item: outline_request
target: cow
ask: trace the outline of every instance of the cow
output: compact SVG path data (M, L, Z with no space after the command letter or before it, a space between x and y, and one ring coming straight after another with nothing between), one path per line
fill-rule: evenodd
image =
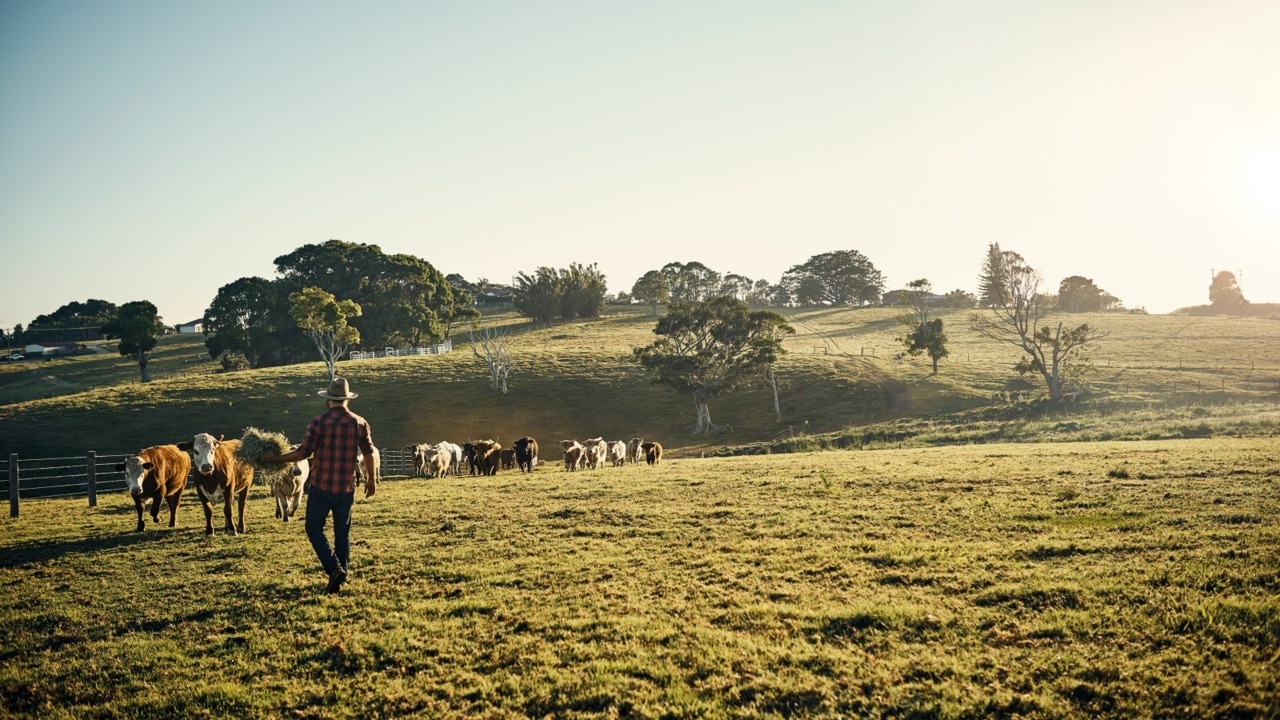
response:
M643 456L643 448L642 450L643 439L638 437L632 437L627 444L627 452L628 460L633 463L640 463Z
M610 464L615 467L621 466L626 462L627 448L625 441L618 440L607 444L607 457Z
M225 530L230 536L244 533L244 510L249 489L253 482L254 470L252 465L240 461L237 455L241 441L237 439L225 440L207 433L196 434L191 442L177 443L178 448L192 453L197 493L203 505L206 518L205 535L214 535L212 520L214 503L222 503L224 508ZM233 499L237 506L237 520L233 525L232 516Z
M645 442L641 444L645 454L646 462L650 465L654 465L660 462L662 455L662 447L660 443L656 442Z
M582 468L585 460L585 447L575 439L573 440L562 440L561 443L564 454L565 471L575 471Z
M354 473L357 487L365 484L363 457L363 453L357 449L356 460L356 467ZM373 463L376 480L381 478L380 469L381 469L380 458L380 452L375 446L373 449Z
M480 441L472 441L475 457L474 463L480 475L491 476L496 475L500 466L500 454L502 450L501 444L493 440L484 440Z
M424 474L429 478L434 478L441 477L447 473L452 461L451 453L446 450L441 449L438 444L433 446L426 446L425 455Z
M503 469L514 469L516 466L516 457L514 448L505 448L500 451L500 464Z
M479 474L479 470L476 455L475 443L470 441L462 444L463 451L465 460L469 469L469 474L474 475Z
M405 447L406 451L411 452L413 457L414 473L418 476L425 474L425 470L427 450L432 446L425 443L420 443Z
M538 461L538 445L535 439L528 436L524 436L514 442L514 447L517 465L522 472L532 472Z
M584 452L584 464L587 469L601 469L605 467L607 455L607 443L600 437L583 440Z
M436 446L445 457L445 472L455 475L460 475L462 463L465 455L462 446L456 444L448 441L441 441Z
M159 510L162 499L167 503L170 511L169 527L176 527L176 513L191 467L190 457L175 445L158 445L144 448L115 466L116 470L124 473L130 495L135 503L137 514L136 532L144 531L143 511L146 500L151 499L150 513L154 522L159 522Z
M309 478L309 461L304 458L290 464L290 471L286 473L278 473L273 476L271 483L271 490L276 503L275 517L280 518L287 523L300 507L303 490Z

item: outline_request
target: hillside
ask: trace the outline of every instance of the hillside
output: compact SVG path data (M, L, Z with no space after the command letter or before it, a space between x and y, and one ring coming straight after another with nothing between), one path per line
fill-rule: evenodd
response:
M880 441L973 442L1044 434L1046 438L1087 439L1091 427L1110 425L1109 438L1126 438L1125 426L1153 425L1141 437L1184 436L1187 421L1198 434L1275 434L1280 400L1280 321L1264 318L1123 315L1069 316L1065 322L1090 321L1108 332L1093 354L1092 394L1077 402L1068 420L1027 400L1040 394L1040 386L1011 372L1019 353L969 332L966 311L943 311L950 354L932 376L927 359L901 356L893 309L797 309L783 312L796 329L777 368L781 419L775 418L772 395L764 385L711 402L712 419L728 429L716 437L691 436L693 401L651 384L645 370L631 361L631 348L651 342L654 317L646 308L610 308L602 319L548 326L529 323L509 312L490 315L485 322L506 332L514 365L506 396L489 391L487 370L460 334L450 355L342 362L340 369L362 396L352 406L371 421L379 446L487 437L510 440L529 433L546 445L567 437L653 437L677 453L718 452L728 447L761 446L786 435L803 435L811 445L844 436L843 445ZM308 419L324 409L315 392L327 384L322 363L224 373L203 352L202 336L163 337L151 366L153 383L139 384L136 364L111 352L65 359L6 364L0 371L0 452L42 457L95 450L111 454L207 431L235 436L250 425L300 436ZM983 425L997 435L964 435Z

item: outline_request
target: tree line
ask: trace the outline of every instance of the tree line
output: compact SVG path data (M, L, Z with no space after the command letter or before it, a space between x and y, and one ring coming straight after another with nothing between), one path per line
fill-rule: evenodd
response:
M1042 276L1019 255L991 243L982 264L976 296L960 289L938 296L924 277L886 299L883 274L857 249L823 253L788 269L777 284L719 272L699 262L672 262L643 274L628 292L609 297L605 278L596 265L571 264L566 270L544 267L516 276L508 297L518 312L538 323L598 317L605 303L638 303L669 308L654 330L661 339L635 351L635 360L653 372L657 382L695 396L697 432L714 432L707 401L753 380L762 368L769 376L785 335L794 331L777 313L748 310L752 306L869 306L886 302L906 309L898 319L906 330L899 340L908 354L929 356L935 374L948 352L942 318L932 316L935 307L979 308L990 312L970 315L970 328L988 338L1015 346L1025 354L1014 370L1042 376L1052 401L1060 402L1084 370L1083 350L1105 335L1088 324L1041 324L1048 310L1081 313L1122 308L1119 300L1082 275L1062 279L1056 295L1041 293ZM445 276L420 257L384 254L378 246L332 240L304 246L275 259L277 278L243 277L220 288L203 316L208 355L228 370L283 365L312 360L318 351L332 378L338 360L354 347L413 346L442 342L460 327L478 330L477 302L494 285L483 279L473 283L457 275ZM149 380L146 367L157 337L167 330L151 302L143 300L119 306L100 300L69 303L51 315L38 317L24 334L97 327L108 339L117 339L119 354L136 358L144 382ZM1211 303L1226 309L1246 304L1231 273L1217 273L1210 289ZM503 338L488 338L494 346L506 350Z

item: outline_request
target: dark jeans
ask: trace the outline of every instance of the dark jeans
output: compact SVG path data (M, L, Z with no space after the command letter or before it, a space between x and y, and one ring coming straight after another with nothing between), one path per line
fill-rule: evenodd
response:
M349 567L350 551L349 535L354 492L333 494L309 487L306 506L305 529L309 540L327 574L333 572L340 564L344 569ZM334 521L334 545L332 550L325 534L325 527L327 516L332 513Z

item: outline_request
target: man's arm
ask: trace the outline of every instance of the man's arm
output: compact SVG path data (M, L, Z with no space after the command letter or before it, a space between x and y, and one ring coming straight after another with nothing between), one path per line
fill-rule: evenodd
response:
M269 450L265 451L259 459L259 462L266 463L285 463L297 461L305 458L307 455L303 454L303 449L301 447L280 455L276 455Z

